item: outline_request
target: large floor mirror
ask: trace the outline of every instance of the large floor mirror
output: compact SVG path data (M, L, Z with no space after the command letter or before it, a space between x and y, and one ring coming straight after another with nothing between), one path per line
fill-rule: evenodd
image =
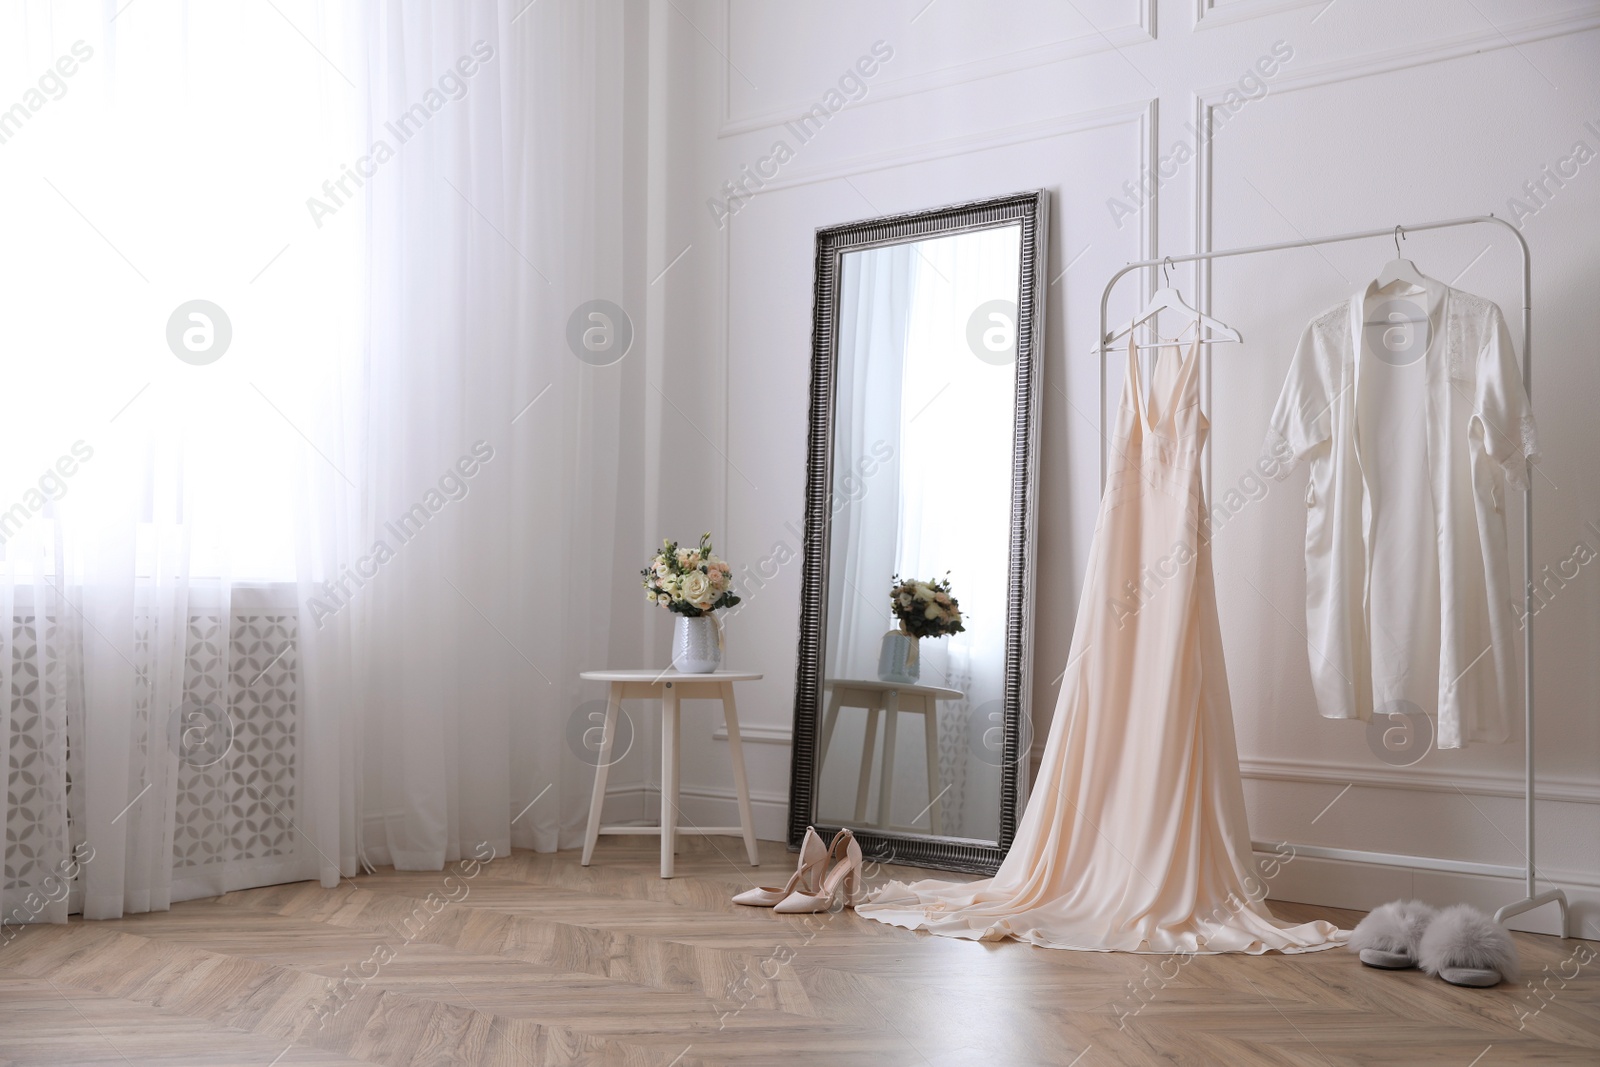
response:
M808 825L851 828L871 856L946 869L994 872L1010 844L1026 774L1038 390L1047 200L1040 190L818 229L817 233L812 383L801 631L794 728L789 845L797 848Z

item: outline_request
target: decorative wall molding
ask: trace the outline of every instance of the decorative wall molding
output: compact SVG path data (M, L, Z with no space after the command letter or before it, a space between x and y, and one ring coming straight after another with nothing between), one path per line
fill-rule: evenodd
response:
M1146 156L1142 166L1148 167L1155 134L1157 101L1149 98L1062 116L865 154L780 176L764 183L756 195L881 170L907 166L939 159L965 155L1133 122L1143 123L1141 130L1142 150Z
M1433 64L1546 39L1600 29L1600 13L1571 11L1483 30L1324 63L1273 80L1266 98ZM1212 250L1213 205L1213 137L1198 140L1192 196L1194 234L1193 247L1196 252ZM1216 106L1238 87L1232 82L1193 90L1192 97L1195 130L1212 131ZM1197 308L1208 313L1211 307L1211 262L1196 263ZM1207 366L1207 407L1209 411L1209 370Z
M1600 13L1590 10L1561 12L1429 41L1414 43L1326 62L1274 77L1267 97L1456 59L1554 38L1600 29ZM1234 82L1194 89L1194 96L1212 105L1228 92L1238 90Z
M1266 98L1451 60L1551 38L1600 29L1600 12L1569 11L1427 42L1327 62L1274 80ZM1214 138L1208 136L1198 141L1192 190L1193 224L1193 249L1197 252L1212 251L1214 211ZM1232 83L1194 89L1192 99L1195 129L1211 131L1216 107L1237 86ZM1208 313L1211 309L1211 262L1196 263L1197 308Z
M1463 793L1470 797L1503 798L1521 800L1523 796L1523 779L1520 773L1472 771L1451 772L1429 768L1375 768L1363 765L1290 759L1255 758L1240 756L1241 775L1246 779L1323 786L1354 786L1420 792ZM1545 803L1600 804L1600 779L1587 779L1540 774L1538 799ZM1035 766L1043 756L1044 744L1041 739L1029 752Z
M1210 29L1286 12L1305 7L1318 6L1326 9L1337 0L1234 0L1230 3L1219 0L1194 0L1193 30Z
M1433 792L1521 800L1524 794L1522 773L1471 771L1453 772L1420 766L1376 769L1369 766L1288 759L1240 758L1242 777L1254 780L1343 787L1348 784L1363 787L1422 792ZM1600 804L1600 781L1540 774L1538 781L1540 801L1593 805Z
M1470 771L1453 772L1421 767L1376 769L1369 766L1290 759L1240 758L1241 775L1246 779L1312 785L1355 786L1419 792L1462 793L1472 797L1521 799L1523 794L1521 773ZM1600 780L1545 775L1539 777L1539 800L1545 802L1600 805ZM743 742L787 746L791 740L791 728L779 726L756 726L745 724L740 728ZM714 740L727 741L725 726L719 726L712 735ZM1035 761L1043 755L1042 741L1029 751Z
M1273 80L1267 98L1466 57L1541 40L1600 29L1600 13L1567 11L1503 26L1491 26L1483 30L1327 62ZM1193 251L1213 251L1214 194L1214 135L1197 140L1192 191ZM1232 82L1195 89L1191 94L1194 127L1198 132L1214 130L1214 109L1237 88ZM1196 262L1196 307L1209 314L1211 308L1212 261ZM1210 368L1208 360L1202 363L1202 404L1211 412ZM1209 492L1211 453L1206 451L1205 483Z
M1591 11L1561 13L1512 24L1324 63L1274 79L1266 98L1447 61L1560 36L1600 29L1600 14ZM1213 212L1212 182L1213 162L1212 137L1199 140L1192 195L1195 251L1211 251ZM1212 130L1216 106L1238 87L1232 82L1193 90L1192 99L1195 129ZM1197 263L1198 308L1210 311L1211 263Z
M1155 0L1135 0L1137 22L1104 30L1096 29L1066 39L917 74L873 82L865 98L842 109L847 111L877 103L1092 55L1155 40ZM815 99L806 99L756 115L734 118L731 109L731 64L723 62L721 84L723 121L716 135L721 139L781 126L813 106ZM723 53L731 54L731 0L723 5Z
M1385 769L1346 763L1328 763L1306 760L1240 757L1241 776L1246 779L1312 785L1354 786L1420 792L1461 793L1471 796L1522 800L1522 774L1478 771L1451 772L1420 767ZM1600 805L1600 780L1540 775L1538 799L1542 802ZM764 727L765 735L757 740L748 726L742 727L745 742L788 745L788 728ZM1042 758L1044 743L1041 739L1029 751L1034 766ZM727 734L719 728L713 737L724 740Z

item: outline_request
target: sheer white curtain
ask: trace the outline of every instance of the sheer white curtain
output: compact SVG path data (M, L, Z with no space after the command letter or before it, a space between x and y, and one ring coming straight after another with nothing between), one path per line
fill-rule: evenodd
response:
M360 233L305 235L303 200L351 129L355 102L327 92L327 64L315 51L281 48L280 32L294 32L271 10L145 4L120 12L97 5L22 3L0 14L0 193L10 207L0 269L8 309L0 333L7 387L0 401L0 635L0 734L7 749L6 866L0 909L6 920L61 919L72 906L95 918L165 907L172 898L315 873L295 824L305 817L300 754L276 736L294 737L292 599L271 606L270 584L294 576L291 464L285 462L317 428L288 422L281 405L318 385L321 368L359 345ZM241 599L252 603L254 635L234 632ZM285 5L284 12L315 27L310 3ZM323 34L332 48L341 47L337 27Z
M574 758L564 736L579 703L576 672L606 662L613 577L637 600L635 570L614 561L620 454L631 427L619 415L629 362L599 367L611 353L580 361L568 341L568 318L588 300L626 303L623 141L629 125L622 4L542 3L531 7L524 3L432 5L415 17L388 7L371 31L375 118L394 123L476 59L476 72L371 183L371 357L367 368L366 439L370 482L358 531L388 541L395 555L352 597L351 654L326 654L327 663L353 662L364 693L340 706L359 706L363 837L369 859L409 868L435 868L486 841L502 855L513 844L544 849L576 843L592 767ZM419 531L405 521L432 492L438 509ZM319 472L330 496L339 496L337 481Z
M825 671L833 678L875 678L881 636L896 625L888 606L888 594L895 565L902 440L902 388L909 319L918 270L917 244L900 244L845 256L841 268L839 318L839 372L836 379L833 518L834 560L829 569L830 638Z
M326 5L280 0L275 5L13 4L0 17L0 189L10 207L0 269L8 310L0 335L0 744L7 851L0 910L6 922L113 916L251 884L355 873L361 860L436 867L481 841L549 848L574 840L588 768L562 756L577 667L605 659L626 363L607 368L580 363L564 341L568 314L588 298L622 299L620 208L625 97L620 3Z
M974 310L994 300L1016 301L1021 229L1006 226L922 243L924 262L912 300L901 405L918 414L904 426L896 567L902 575L931 579L948 575L964 616L964 632L920 644L924 681L963 690L966 699L941 705L941 758L949 791L946 816L976 835L998 824L999 770L995 756L972 744L972 734L1000 721L1004 682L1011 467L1016 388L1014 364L999 365L977 358L969 345L968 320Z

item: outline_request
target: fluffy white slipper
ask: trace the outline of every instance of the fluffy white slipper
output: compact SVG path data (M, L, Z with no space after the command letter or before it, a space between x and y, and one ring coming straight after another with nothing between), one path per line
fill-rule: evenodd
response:
M1419 946L1427 929L1439 913L1426 903L1413 900L1391 902L1374 909L1355 928L1348 943L1349 950L1357 952L1363 964L1386 969L1404 969L1417 966Z
M1513 940L1508 932L1485 913L1467 904L1458 904L1443 910L1428 927L1421 940L1418 955L1419 964L1428 973L1456 985L1480 987L1494 986L1504 979L1515 979L1518 969L1518 959Z

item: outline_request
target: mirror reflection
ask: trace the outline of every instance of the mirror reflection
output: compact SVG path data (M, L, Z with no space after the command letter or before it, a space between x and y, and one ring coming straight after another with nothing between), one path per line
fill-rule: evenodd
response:
M818 822L994 842L999 833L1011 494L1017 381L1016 368L1021 226L1013 223L847 252L840 256L828 604L815 811Z

